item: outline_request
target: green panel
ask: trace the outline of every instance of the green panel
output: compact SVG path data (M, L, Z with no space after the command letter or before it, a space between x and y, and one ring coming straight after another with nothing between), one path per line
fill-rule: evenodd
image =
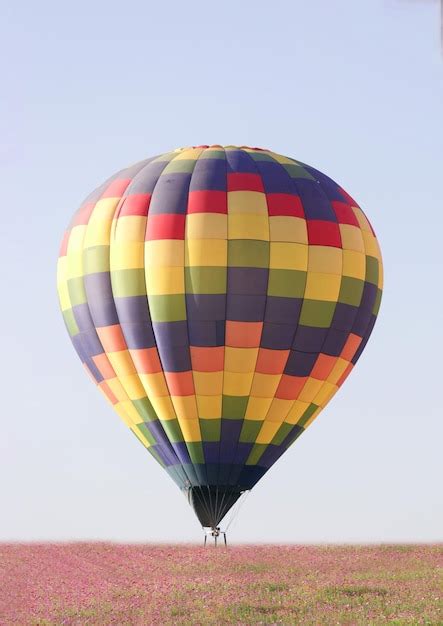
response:
M375 315L378 315L379 310L381 302L382 295L382 291L381 289L377 289L377 293L376 296L372 313Z
M276 163L277 162L272 156L265 152L248 152L248 155L252 157L255 161L265 161L272 162Z
M294 425L293 424L289 424L284 422L285 423L282 423L279 429L272 439L271 443L275 445L280 445L282 444L284 440L294 427Z
M170 442L180 442L184 441L183 435L178 421L176 418L171 420L161 420L161 424L164 430L166 435Z
M222 408L222 417L226 419L242 419L245 414L249 398L249 396L233 396L223 395Z
M254 444L253 448L252 449L246 462L246 465L257 465L258 462L261 457L268 446L268 444Z
M196 160L194 159L175 159L169 162L169 163L163 171L161 175L165 175L173 173L192 173L195 166Z
M239 441L243 443L254 443L263 424L263 421L251 420L248 419L243 421L242 429L240 435Z
M161 458L157 452L154 448L151 447L147 449L151 454L162 467L165 467L164 461Z
M70 336L72 337L78 334L79 333L79 329L73 313L72 309L69 309L62 312L65 323Z
M293 164L282 164L291 177L292 178L302 178L306 179L315 180L314 176L312 175L305 169L301 165Z
M270 254L269 249L269 242L254 240L230 240L228 243L228 263L230 267L244 267L265 268L269 268L269 258Z
M83 261L85 274L108 272L110 271L110 250L109 246L101 245L83 249Z
M306 423L318 408L318 406L312 403L311 403L307 409L305 411L298 422L297 421L297 426L304 427Z
M138 424L133 427L137 429L138 429L141 434L145 436L145 437L151 445L153 445L157 443L157 442L152 434L144 423L140 424Z
M164 322L186 320L186 313L185 294L174 294L172 295L149 295L148 298L151 317L153 322Z
M225 160L226 156L225 157L225 152L222 150L206 150L200 154L199 159L221 159Z
M339 302L359 307L363 293L364 285L364 281L356 278L351 277L343 276L341 282L339 295L338 300Z
M378 284L379 276L379 264L378 260L374 257L370 256L366 256L366 271L365 280L376 285Z
M273 296L302 298L304 294L306 282L306 272L297 270L269 269L268 295Z
M329 328L332 322L336 304L335 302L331 302L311 300L305 300L303 302L299 324L307 326L312 326L316 327Z
M226 267L213 267L191 266L185 268L185 289L186 293L205 294L226 294L227 278L227 271Z
M113 291L114 297L127 297L145 295L146 293L145 273L144 269L127 269L125 270L117 270L111 272L112 289Z
M78 305L87 302L86 293L84 287L84 281L83 277L75 277L77 278L72 278L67 281L67 285L72 307L73 306Z
M199 464L204 464L205 462L202 443L200 442L186 442L186 444L191 460L194 465Z
M132 400L132 403L136 409L138 413L143 419L146 423L157 419L156 413L149 399L146 397L140 399Z
M207 442L216 442L220 441L221 427L221 419L202 419L201 417L199 421L202 439L202 441Z

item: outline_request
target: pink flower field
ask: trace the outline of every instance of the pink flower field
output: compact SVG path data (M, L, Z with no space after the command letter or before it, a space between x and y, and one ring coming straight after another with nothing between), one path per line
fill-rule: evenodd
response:
M71 544L0 544L0 622L1 626L18 625L160 624L314 624L443 624L441 567L443 560L443 547L438 545L422 546L398 545L337 547L253 546L208 547L149 545L125 545L98 543L75 543Z

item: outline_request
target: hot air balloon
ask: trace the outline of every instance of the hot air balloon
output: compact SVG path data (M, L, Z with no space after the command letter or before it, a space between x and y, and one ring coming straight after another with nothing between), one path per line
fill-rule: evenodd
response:
M219 523L243 493L250 490L314 420L347 378L365 347L376 320L382 294L382 261L375 233L359 205L332 179L302 162L259 148L211 145L178 149L140 162L115 174L88 196L71 221L63 239L58 264L58 293L65 323L74 346L88 373L125 423L188 498L202 526L218 532Z

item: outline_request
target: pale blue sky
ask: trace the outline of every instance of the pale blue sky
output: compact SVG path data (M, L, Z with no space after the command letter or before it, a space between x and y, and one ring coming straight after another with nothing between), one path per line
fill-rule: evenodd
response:
M55 285L56 260L62 231L82 198L106 177L127 164L179 146L207 143L242 144L267 147L315 166L332 177L360 202L376 229L385 261L386 285L379 320L365 352L347 383L317 420L255 488L244 505L231 537L239 541L365 541L442 540L443 505L438 486L441 478L443 309L442 286L442 61L440 52L438 3L379 0L247 1L197 2L67 2L3 2L0 22L2 97L0 102L1 164L4 173L1 228L2 316L0 483L1 500L0 539L200 540L199 524L178 489L120 421L87 378L66 334L58 306Z

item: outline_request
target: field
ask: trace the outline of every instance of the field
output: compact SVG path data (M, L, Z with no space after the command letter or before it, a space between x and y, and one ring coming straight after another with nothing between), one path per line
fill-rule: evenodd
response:
M24 625L155 624L314 624L443 624L441 566L443 562L443 546L306 546L231 546L227 549L210 547L147 545L125 545L98 543L67 544L0 544L0 625L7 626L14 624Z

